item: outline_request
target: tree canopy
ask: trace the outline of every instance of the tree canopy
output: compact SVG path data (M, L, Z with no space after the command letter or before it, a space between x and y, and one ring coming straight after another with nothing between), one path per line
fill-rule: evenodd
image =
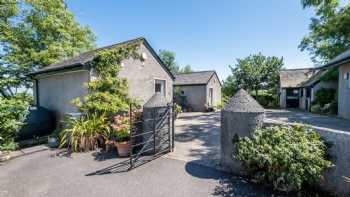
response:
M299 46L302 51L307 51L312 55L312 60L316 63L322 64L328 61L346 50L350 48L350 8L349 4L342 6L339 2L339 0L302 0L302 5L306 8L310 7L315 9L316 16L311 19L310 29L310 33L306 36L303 39Z
M257 96L258 90L268 90L273 92L277 92L279 81L279 73L283 65L283 58L279 58L274 56L269 57L262 55L260 52L259 54L251 55L245 58L237 59L237 64L233 66L229 66L231 70L231 74L224 82L224 87L223 91L228 94L233 94L238 88L243 88L249 91L254 91ZM226 95L231 96L233 95Z
M184 66L186 67L181 68L176 61L176 56L175 52L174 52L167 50L160 50L159 52L159 56L160 58L163 62L169 69L174 75L184 73L189 73L193 72L193 70L191 66L189 65Z
M83 51L91 49L95 47L95 36L88 27L82 26L76 21L73 14L68 10L64 0L53 0L49 1L35 0L0 0L0 89L0 94L5 97L9 97L13 96L18 88L30 88L32 84L25 75L34 70L73 56Z

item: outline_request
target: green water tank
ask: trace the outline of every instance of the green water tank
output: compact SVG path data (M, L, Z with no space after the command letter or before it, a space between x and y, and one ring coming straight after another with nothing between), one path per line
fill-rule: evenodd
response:
M55 127L54 114L46 108L33 106L34 107L30 107L29 112L24 123L24 125L21 129L18 134L17 141L20 141L34 138L35 137L39 137L51 134L54 131Z

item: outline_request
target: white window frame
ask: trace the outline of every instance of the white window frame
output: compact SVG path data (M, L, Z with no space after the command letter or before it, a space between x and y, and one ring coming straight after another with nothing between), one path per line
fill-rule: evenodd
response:
M163 92L164 90L163 95L165 98L167 94L167 80L165 79L158 78L154 78L154 83L153 87L154 89L154 93L156 93L155 88L155 87L157 83L157 81L164 81L164 83Z

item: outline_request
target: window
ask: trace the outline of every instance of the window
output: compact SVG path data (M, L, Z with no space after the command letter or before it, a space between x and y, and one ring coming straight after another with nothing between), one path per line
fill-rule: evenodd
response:
M166 95L165 80L160 80L156 79L155 82L155 93L160 93L164 95L165 97Z
M300 97L303 97L304 93L304 88L300 89Z
M347 80L347 85L349 89L350 87L350 73L349 72L345 75L348 75L346 76Z

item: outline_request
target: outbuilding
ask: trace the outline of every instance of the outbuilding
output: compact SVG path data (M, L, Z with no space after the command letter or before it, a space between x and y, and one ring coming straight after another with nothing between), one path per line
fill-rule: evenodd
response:
M49 65L30 74L34 81L34 97L36 105L47 108L55 113L57 122L61 120L68 113L73 113L79 110L71 103L72 99L79 97L84 97L87 93L86 83L96 78L94 70L90 63L99 51L134 43L139 43L138 52L142 58L140 60L132 59L127 59L122 62L122 68L118 76L127 80L129 89L129 95L138 100L141 105L148 101L156 92L162 94L170 103L173 98L173 82L175 78L161 60L144 37L135 39L90 51L86 52L74 57L55 64Z
M198 112L210 110L214 108L221 103L221 83L217 74L215 71L198 71L200 72L195 72L183 74L176 75L175 84L175 100L185 109L189 111L198 111Z

